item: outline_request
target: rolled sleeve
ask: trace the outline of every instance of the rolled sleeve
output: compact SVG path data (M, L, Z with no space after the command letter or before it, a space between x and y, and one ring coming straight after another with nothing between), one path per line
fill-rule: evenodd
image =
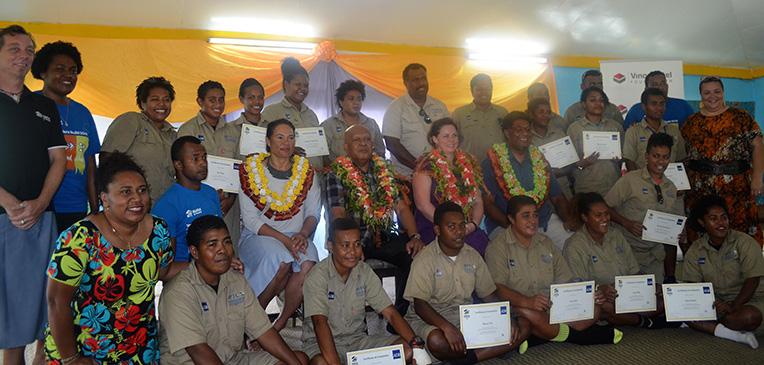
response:
M404 293L404 299L412 302L416 299L428 301L432 296L434 287L433 276L427 263L423 261L417 262L420 257L418 255L412 264ZM437 244L436 241L430 244Z
M506 285L509 281L510 274L509 269L507 266L506 255L502 251L500 246L504 243L497 241L495 242L491 242L488 246L485 253L485 262L490 273L495 283Z

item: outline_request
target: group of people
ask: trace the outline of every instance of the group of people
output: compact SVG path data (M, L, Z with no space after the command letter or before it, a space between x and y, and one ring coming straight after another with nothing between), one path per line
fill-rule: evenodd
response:
M747 112L725 105L723 81L711 76L700 81L703 110L694 114L686 101L668 97L666 76L658 70L647 75L645 92L624 120L602 89L602 74L592 69L582 75L581 98L561 116L551 110L548 87L538 82L528 87L528 110L510 112L493 102L491 77L478 73L469 84L474 101L449 113L445 104L429 95L426 66L412 62L402 71L407 93L390 104L381 127L361 111L366 94L363 83L347 79L335 92L340 112L321 123L305 102L310 76L297 60L287 57L282 65L284 99L264 108L265 88L254 78L244 80L237 93L245 111L233 122L224 121L225 89L218 81L205 81L197 90L199 113L176 130L168 121L176 91L163 77L149 77L136 87L137 110L116 117L101 144L88 108L70 98L84 65L76 46L59 40L37 50L31 35L18 25L0 29L0 157L0 228L4 233L0 258L6 273L0 280L0 342L6 364L23 364L23 346L39 339L36 361L52 364L142 363L327 364L344 363L346 352L402 343L407 361L416 347L449 364L471 364L548 341L582 344L617 344L624 338L619 325L654 329L680 326L665 319L660 304L656 312L618 314L615 310L615 275L654 274L658 283L713 282L718 321L686 323L692 328L757 348L764 307L762 240L754 197L762 193L764 165L761 130ZM468 351L459 326L459 305L509 300L513 323L510 344ZM549 285L584 280L597 282L594 319L550 325ZM642 240L643 220L648 209L688 216L688 229L678 239L684 258L682 270L676 270L677 246ZM215 189L203 183L208 174L207 155L240 159L238 194ZM605 159L583 153L583 131L610 131L622 135L623 159ZM580 161L566 167L552 169L538 146L567 136L571 139ZM296 128L323 126L330 156L308 157L295 144ZM267 152L240 156L241 135L244 124L266 127ZM395 264L396 300L392 303L367 258ZM296 313L303 316L302 352L290 349L279 333ZM669 162L685 162L692 189L680 192L664 173ZM320 262L313 237L324 207L328 216L328 257ZM364 319L367 305L386 319L390 334L369 336ZM282 311L272 324L263 308L283 292ZM45 85L36 93L26 88L23 80L29 70ZM166 283L159 302L160 326L154 308L154 287L160 280Z

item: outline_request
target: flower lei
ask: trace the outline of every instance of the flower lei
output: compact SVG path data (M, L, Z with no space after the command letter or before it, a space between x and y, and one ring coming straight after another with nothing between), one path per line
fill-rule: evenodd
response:
M529 148L529 154L531 159L534 187L530 192L524 189L517 178L510 161L509 147L504 143L499 143L492 146L488 151L488 157L491 163L499 187L503 193L505 198L509 199L514 196L523 195L530 197L538 204L542 203L549 191L551 182L549 165L540 150L532 144Z
M436 187L436 196L440 202L445 201L452 201L458 204L464 211L468 215L472 205L478 198L482 184L481 175L475 173L477 167L474 159L468 154L460 150L456 151L454 157L454 169L449 165L448 161L439 150L433 149L429 156L429 161Z
M257 208L263 212L267 218L273 217L278 221L288 220L298 213L312 184L314 173L309 164L307 158L300 156L293 156L292 173L281 193L270 190L268 183L268 179L265 174L264 160L269 157L270 153L261 153L247 156L240 168L240 180L243 192L252 200Z
M393 224L393 215L396 199L399 193L394 175L385 160L376 154L372 154L370 168L373 175L377 177L377 187L371 192L362 172L352 163L350 158L344 156L338 157L331 167L347 191L346 200L347 209L353 212L360 212L361 218L370 230L375 231L388 229Z

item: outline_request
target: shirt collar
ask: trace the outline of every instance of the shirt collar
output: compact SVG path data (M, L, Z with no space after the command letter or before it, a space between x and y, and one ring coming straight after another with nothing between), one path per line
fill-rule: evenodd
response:
M200 112L198 112L196 116L196 120L197 124L201 126L201 125L208 124L206 119L205 119L200 110ZM227 123L224 118L225 117L221 116L218 121L218 123L216 128L224 127Z
M300 113L308 109L304 102L302 103L301 104L299 108L296 107L284 97L283 97L281 101L281 104L284 108L297 110Z
M244 124L248 124L256 126L258 126L258 124L254 124L248 121L245 116L243 112L242 112L238 118L231 122L232 125L240 126Z
M329 254L326 259L330 261L328 262L329 266L328 275L330 279L336 279L341 282L342 282L341 277L337 270L333 260L332 258L332 254ZM355 274L356 270L361 263L361 261L358 261L358 262L348 275L348 277L345 283L350 280L351 277Z
M198 286L211 287L208 283L206 283L199 273L195 262L192 258L187 269L190 273L190 278L191 284ZM228 277L231 273L227 272L220 276L217 293L222 293L224 288L228 287Z
M170 130L174 130L174 128L170 123L165 120L164 122L163 120L162 126L159 130L163 132ZM155 125L153 121L152 122L144 112L140 111L141 112L138 112L142 120L152 125L153 126Z
M411 105L419 110L420 109L426 109L433 104L434 104L434 100L429 94L426 96L426 100L423 106L421 107L416 103L410 95L409 95L407 91L404 96L404 100L405 100Z
M646 120L644 116L639 124L645 129L650 131L654 131L652 129ZM666 129L667 123L662 119L661 118L659 129L653 132L658 132L665 131Z

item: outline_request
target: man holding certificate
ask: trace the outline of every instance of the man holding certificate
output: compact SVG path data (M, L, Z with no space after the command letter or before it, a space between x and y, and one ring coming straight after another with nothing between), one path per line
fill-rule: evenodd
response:
M618 224L630 245L640 267L641 273L654 274L658 283L675 283L676 250L679 243L679 236L666 237L660 241L676 242L673 246L643 239L643 231L652 237L659 236L658 232L646 232L643 222L648 210L683 216L683 199L677 195L677 190L672 181L665 176L664 172L668 164L674 139L666 133L656 133L649 138L645 156L646 166L639 170L629 172L617 181L605 197L613 221Z
M761 284L761 279L764 274L764 260L760 247L755 239L745 233L730 229L728 210L724 199L717 196L706 196L696 202L690 214L689 223L694 230L706 233L693 243L685 256L683 278L687 282L712 282L714 292L717 321L705 321L687 322L691 328L723 338L747 344L753 348L758 348L758 343L754 334L763 335L762 316L764 309L764 288Z
M472 364L502 355L517 347L528 336L528 325L526 321L517 322L513 321L509 340L507 344L467 350L467 342L474 334L460 330L460 305L471 305L473 293L487 302L498 301L496 295L496 287L485 263L478 252L464 242L466 227L465 215L461 207L455 203L448 201L439 205L434 212L435 231L437 238L422 250L414 259L405 292L404 298L414 303L409 308L406 318L417 335L425 339L430 353L440 360L460 364ZM498 328L489 321L485 326L469 326L474 330L483 332Z
M549 238L537 231L538 217L535 201L527 196L515 196L508 201L507 214L511 223L508 229L490 242L485 255L488 268L496 284L498 296L503 300L509 300L515 313L531 322L531 337L528 342L532 344L536 344L547 341L562 342L570 342L583 345L618 343L622 338L622 333L611 326L596 326L596 309L594 319L569 323L551 324L549 311L552 305L549 297L550 285L573 282L573 276L559 249L556 248Z

